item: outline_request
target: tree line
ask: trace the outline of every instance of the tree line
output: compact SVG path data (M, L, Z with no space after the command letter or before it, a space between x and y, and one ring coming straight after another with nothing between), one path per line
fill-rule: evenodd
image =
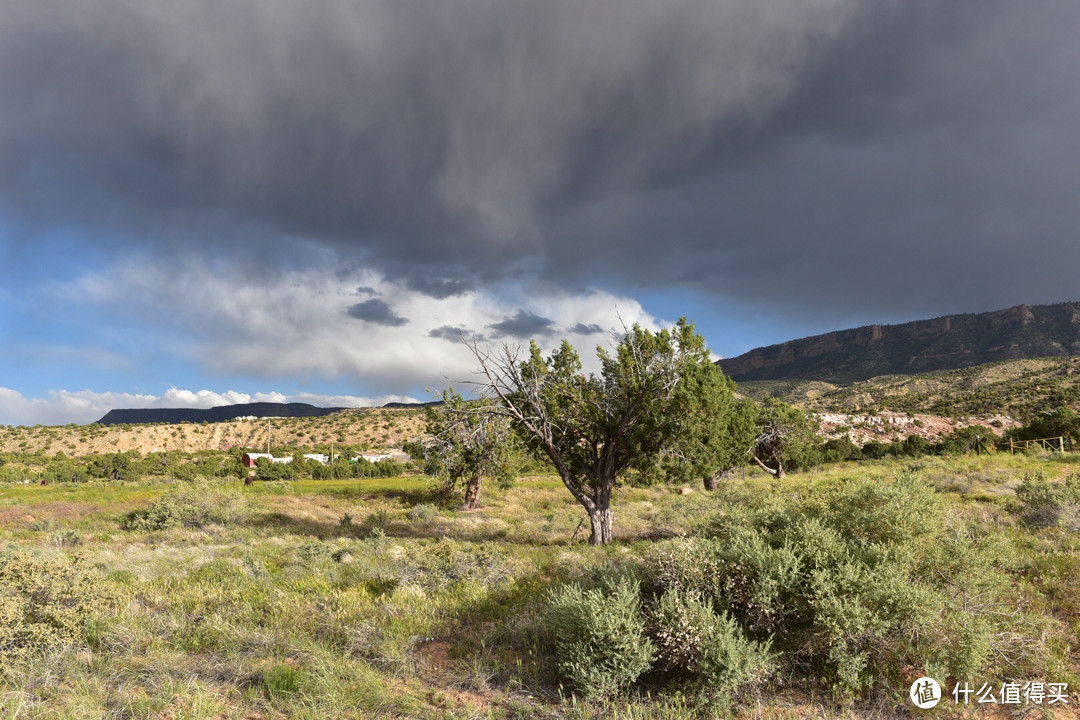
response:
M466 510L478 507L484 477L509 483L524 463L540 459L553 469L590 519L590 543L605 544L614 538L612 495L618 480L632 474L683 482L700 482L707 491L738 468L751 464L780 479L789 470L838 461L990 450L997 440L984 427L961 428L933 443L917 435L890 443L872 441L861 448L846 437L822 442L817 433L817 423L802 410L771 397L759 403L736 395L734 382L713 362L702 338L684 317L672 328L653 332L636 325L626 330L612 351L597 347L600 372L585 374L577 350L566 340L546 357L534 340L526 353L508 343L493 351L467 342L478 362L480 380L468 383L477 399L467 400L452 387L443 394L443 405L428 409L428 442L413 447L413 453L449 492L463 487ZM1010 436L1021 438L1036 433L1064 434L1080 430L1080 417L1066 407L1041 415Z
M666 477L699 481L708 489L714 489L722 476L751 461L778 478L803 459L815 442L814 428L804 413L774 399L761 404L735 396L735 385L711 359L703 338L684 317L672 328L653 332L636 325L627 329L613 350L597 348L600 372L585 374L577 351L566 340L546 357L534 340L526 357L508 343L494 352L469 344L480 366L480 381L471 384L478 400L467 401L453 388L444 393L444 405L431 409L427 427L432 440L423 449L428 471L451 486L465 485L466 507L477 507L483 477L507 478L522 457L540 457L549 463L590 519L592 544L605 544L614 538L612 495L618 480L630 472L659 473Z

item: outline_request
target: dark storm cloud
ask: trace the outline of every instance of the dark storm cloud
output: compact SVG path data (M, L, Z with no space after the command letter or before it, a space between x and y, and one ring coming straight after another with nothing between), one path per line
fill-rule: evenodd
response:
M442 299L461 294L474 288L474 281L461 277L443 277L423 275L406 275L408 283L410 287L432 297Z
M488 326L493 332L493 337L504 337L527 338L548 335L554 331L554 321L520 308L514 315L503 320Z
M454 342L482 342L486 339L483 335L469 330L462 326L458 326L444 325L429 331L428 335L429 337L442 339Z
M374 324L396 327L405 325L410 321L394 312L387 302L379 299L370 299L347 307L346 314L355 319Z
M807 4L789 0L780 7L706 0L645 1L509 0L494 6L486 0L426 0L405 4L382 0L256 0L168 2L164 0L14 0L0 6L0 107L0 199L5 212L26 223L95 226L145 238L205 223L231 223L252 233L231 237L245 245L272 234L315 239L362 257L434 295L457 294L530 258L547 259L549 211L585 195L638 188L659 170L678 170L716 133L757 122L789 93L814 43L834 36L853 0ZM231 240L223 227L212 233L192 232L218 251Z
M1045 1L1020 7L1008 2L960 3L908 3L891 7L867 4L817 59L817 67L792 98L749 139L721 138L680 181L656 186L638 198L610 197L571 207L557 220L557 253L574 254L573 268L602 268L607 277L664 278L667 283L775 306L793 317L906 317L957 311L977 311L1024 302L1052 302L1078 297L1072 268L1080 261L1080 244L1073 240L1080 213L1075 197L1080 184L1080 91L1075 79L1080 47L1069 39L1080 20L1080 4ZM598 249L618 245L622 252L604 254Z
M958 311L1074 297L1080 224L1080 98L1075 77L1080 61L1080 4L1072 0L931 0L718 1L430 0L320 0L301 4L288 0L11 0L0 7L0 214L32 241L39 231L73 228L189 252L282 257L299 237L434 296L445 297L527 273L568 286L672 287L772 303L807 316L844 307L902 312Z
M597 324L590 324L579 323L567 328L566 332L570 334L587 335L604 333L605 329Z

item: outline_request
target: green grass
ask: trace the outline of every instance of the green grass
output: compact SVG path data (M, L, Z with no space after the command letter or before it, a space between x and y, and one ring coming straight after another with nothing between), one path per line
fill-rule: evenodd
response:
M662 537L696 532L735 498L759 492L806 497L860 478L888 484L899 471L911 471L941 495L948 512L977 520L1008 555L1003 577L1018 614L1011 631L1031 641L1009 667L1056 681L1079 683L1080 539L1062 528L1027 528L1011 513L1012 491L1027 472L1041 471L1057 482L1077 466L1054 458L997 455L841 464L776 480L751 470L717 494L665 485L616 491L616 542L605 548L588 547L582 511L556 478L528 479L507 490L485 485L481 511L461 512L457 502L441 502L426 477L313 481L231 488L246 498L243 511L227 523L149 531L123 531L121 517L173 491L174 484L0 486L0 546L53 556L80 553L121 600L115 609L85 624L82 642L0 668L0 717L262 718L387 717L692 717L724 710L699 698L651 690L647 683L614 700L581 701L560 690L550 643L540 623L548 590L556 584L591 577L596 568L632 565ZM848 706L806 683L791 683L731 709L738 716L850 715L862 706L891 711L891 700L869 697ZM82 538L79 546L58 546L55 533L71 530Z

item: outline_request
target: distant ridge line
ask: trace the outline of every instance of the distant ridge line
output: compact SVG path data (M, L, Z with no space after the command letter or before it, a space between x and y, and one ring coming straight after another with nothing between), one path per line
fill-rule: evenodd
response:
M256 402L212 407L203 409L184 408L115 409L110 411L97 422L103 425L128 424L200 422L223 422L242 417L319 417L347 409L343 407L323 408L304 403L288 403Z
M258 402L219 406L204 409L180 408L116 409L108 411L97 423L103 425L165 423L181 423L224 422L245 417L269 418L274 417L319 417L354 408L338 407L320 407L304 403L287 403ZM397 409L414 407L418 408L441 404L442 400L433 402L410 403L396 402L386 403L383 408Z
M737 381L796 379L849 383L884 375L920 373L964 368L999 361L1080 354L1080 301L1047 305L1022 305L992 312L949 315L894 325L870 325L827 333L755 349L734 358L721 359L718 363L725 373Z

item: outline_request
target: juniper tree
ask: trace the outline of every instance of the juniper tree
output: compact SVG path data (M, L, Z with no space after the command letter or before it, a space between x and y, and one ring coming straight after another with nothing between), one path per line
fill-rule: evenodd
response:
M774 477L781 478L785 476L786 468L811 466L816 460L816 446L818 438L814 425L803 411L774 398L767 398L758 409L756 420L757 434L753 442L752 458L757 465Z
M483 478L492 477L502 481L512 480L520 461L520 454L509 418L495 411L494 402L486 398L468 402L451 388L443 393L443 405L429 408L426 429L430 437L424 448L425 468L428 473L441 481L444 491L451 494L462 483L465 490L464 509L478 508Z
M618 478L631 468L642 466L668 451L680 426L672 421L673 397L681 379L703 363L710 363L703 340L683 318L674 329L653 333L636 325L626 331L612 353L598 347L600 374L583 375L579 354L566 340L546 358L533 340L527 359L521 360L518 349L506 344L495 355L482 350L474 343L469 344L480 364L484 380L476 384L481 394L496 401L494 411L509 418L521 428L531 449L548 457L568 490L585 509L591 524L590 544L605 544L614 538L611 498Z
M756 433L755 419L756 407L752 400L735 398L735 382L723 374L720 367L703 355L697 362L687 363L681 381L676 389L667 416L670 426L668 433L671 439L666 452L659 458L659 471L669 479L681 481L700 480L706 490L715 490L720 480L748 462ZM683 344L691 344L692 338L682 339Z

